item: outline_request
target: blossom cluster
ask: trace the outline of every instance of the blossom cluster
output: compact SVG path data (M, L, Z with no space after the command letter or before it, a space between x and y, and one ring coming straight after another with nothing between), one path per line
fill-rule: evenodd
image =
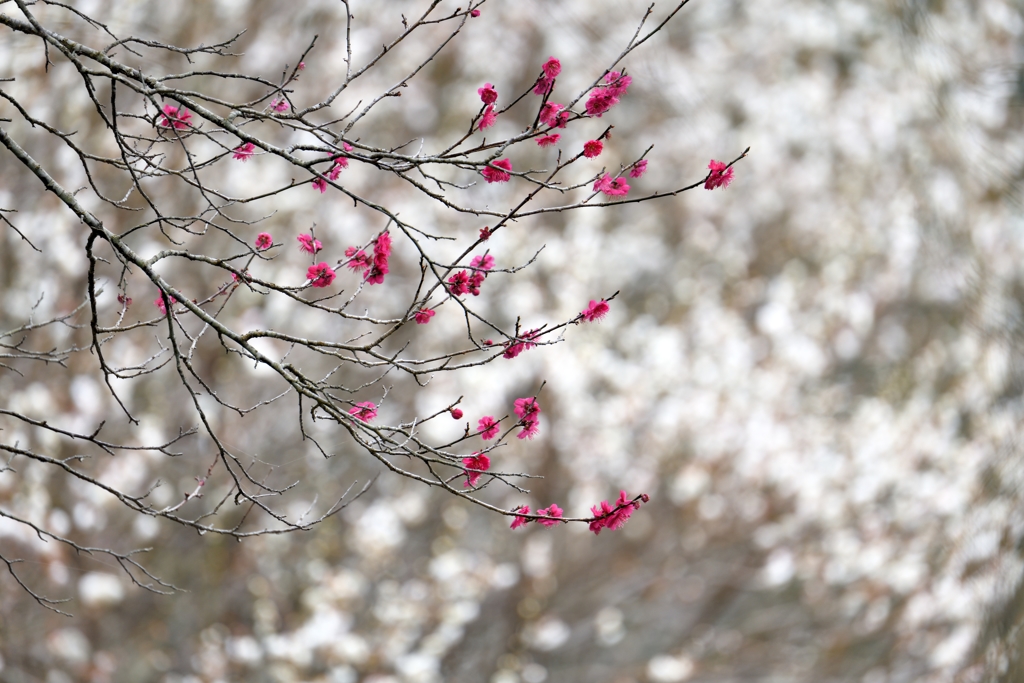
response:
M372 260L364 276L367 283L371 285L383 283L385 275L389 274L389 259L392 248L392 243L389 231L385 230L378 236L374 242Z
M551 101L547 98L553 91L556 77L561 73L562 65L556 57L550 57L542 67L542 72L535 83L533 93L544 97L537 115L537 121L549 128L540 132L535 140L539 147L550 147L561 141L562 133L552 132L552 128L565 128L574 113L560 103ZM587 117L599 118L622 100L632 82L632 77L621 71L609 71L597 86L591 90L584 107ZM630 185L621 174L627 172L630 178L639 179L647 172L648 160L640 159L622 170L617 176L607 172L599 174L593 184L593 192L612 197L624 197L630 192ZM488 82L476 91L484 105L477 124L478 131L494 125L497 114L495 107L498 96L496 87ZM507 158L489 160L481 172L487 183L506 183L511 179L512 160ZM704 185L706 189L725 188L731 182L733 171L722 162L712 160L708 167L712 170ZM589 159L598 157L605 147L600 138L587 141L583 147L582 156Z
M603 501L598 505L592 506L591 511L594 517L589 525L589 529L598 535L602 529L616 530L622 527L635 510L639 509L641 502L647 503L650 497L643 493L639 500L631 500L623 489L615 503L611 504L607 501Z
M514 400L514 411L520 419L519 423L523 428L516 437L520 439L532 438L537 434L539 427L539 416L541 409L535 397L525 397Z
M622 527L635 510L639 509L640 505L649 501L649 495L643 494L635 500L629 498L623 489L614 505L606 501L591 507L593 518L589 524L589 529L599 536L601 529L617 530ZM562 517L564 510L555 504L551 504L548 508L538 509L535 514L543 518L532 518L525 516L530 514L530 507L526 505L520 506L513 510L515 516L509 528L516 529L534 521L543 526L548 527L558 524Z
M469 293L475 296L479 296L481 286L486 278L486 272L492 269L494 265L494 257L489 254L475 256L471 261L470 267L475 271L471 273L467 270L461 270L449 277L448 281L450 294L457 297Z
M532 137L540 148L556 146L564 139L561 131L572 121L601 117L625 97L633 79L621 71L609 71L590 91L581 112L575 112L565 105L549 100L563 66L556 57L548 58L531 90L541 98L536 120L541 126ZM346 247L344 265L361 275L369 285L382 284L390 269L392 238L386 228L366 247ZM442 284L451 297L478 296L496 258L487 252L472 257L469 266L450 273ZM600 171L593 180L592 191L611 197L625 197L631 190L628 179L641 179L647 171L649 160L642 158L613 172ZM590 530L619 529L640 505L640 500L630 500L623 491L616 502L603 501L591 508ZM535 397L525 397L514 400L518 439L532 439L539 431L541 409ZM495 125L499 112L497 105L499 94L496 86L488 82L476 90L483 107L473 123L480 132ZM322 194L349 166L352 146L343 142L343 151L327 159L332 163L326 172L317 172L310 184ZM512 529L533 521L551 527L563 521L563 510L555 503L530 515L530 506L517 507ZM502 357L513 360L523 352L536 347L544 326L520 332L517 326L516 334L503 343ZM491 465L490 457L483 449L461 459L466 487L477 487ZM487 183L508 183L513 176L513 163L511 157L491 158L480 172ZM159 127L180 130L191 128L191 112L167 103L157 121ZM327 261L310 264L306 272L309 287L320 288L331 286L338 274ZM704 185L707 190L728 186L734 176L732 167L712 159ZM599 322L609 313L608 300L591 300L572 322ZM597 158L604 153L609 131L585 142L572 160ZM489 415L479 418L476 433L485 442L499 437L501 421ZM369 401L357 403L347 412L356 420L368 423L377 417L377 406ZM301 251L315 257L325 246L311 232L296 236ZM438 313L425 302L410 311L407 319L426 326ZM244 141L229 152L234 160L246 162L257 154L256 143ZM254 240L256 251L265 251L274 246L274 237L261 231ZM274 98L267 107L274 112L288 112L292 106L284 96ZM464 411L453 406L447 410L454 420L462 419ZM491 237L490 226L480 229L479 240L484 241ZM154 303L165 313L164 298L160 297Z
M592 90L585 106L587 113L591 116L600 117L615 105L625 93L632 81L632 77L613 70L606 75L604 80L606 85Z
M514 359L524 351L536 347L536 343L530 340L536 339L540 332L539 328L524 332L515 339L507 342L506 347L503 353L503 357L507 359Z
M538 509L535 513L548 519L536 519L535 521L542 526L549 527L558 524L563 515L563 510L556 504L551 504L548 508ZM527 504L518 508L513 512L518 512L510 526L511 529L515 529L525 525L533 520L524 516L530 513L530 508Z

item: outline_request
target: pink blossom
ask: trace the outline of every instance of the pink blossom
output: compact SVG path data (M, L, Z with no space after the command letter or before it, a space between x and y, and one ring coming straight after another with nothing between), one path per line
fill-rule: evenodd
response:
M723 162L711 160L708 166L710 173L704 185L704 189L712 190L718 187L727 188L733 179L733 167L727 165Z
M531 439L539 432L539 420L525 424L523 428L517 435L517 439Z
M480 229L479 235L480 241L487 241L490 237L492 233L488 225Z
M278 112L283 112L288 110L290 106L286 99L282 97L281 99L276 98L271 101L270 106L271 109Z
M261 251L268 249L273 245L273 237L268 233L262 232L257 235L255 242L256 248Z
M478 130L483 130L493 125L496 121L495 106L492 104L486 107L478 124Z
M549 101L544 103L541 108L538 117L540 122L552 127L556 126L558 122L558 113L564 108L563 105L555 103Z
M392 240L389 231L386 230L379 234L374 243L374 257L375 261L381 258L385 259L390 256L392 249Z
M619 96L617 91L611 88L604 87L594 89L591 93L585 105L585 109L589 115L600 118L606 112L619 101Z
M467 285L469 293L470 293L474 296L479 296L480 292L480 288L486 278L486 274L481 272L474 272L469 277Z
M525 397L514 400L515 412L520 419L520 423L524 428L516 437L520 439L531 438L537 434L539 427L539 415L541 411L540 407L535 397Z
M646 173L647 169L648 161L645 159L639 161L631 167L629 173L630 177L635 178L640 178Z
M326 175L332 181L336 181L343 170L349 166L349 162L347 158L338 156L334 159L334 163Z
M542 68L546 76L553 79L557 77L560 73L562 68L559 60L552 56L545 63Z
M353 246L347 248L345 252L345 256L350 259L346 265L349 268L355 271L361 271L371 267L371 260L364 250Z
M240 279L239 274L232 272L232 281L237 282L241 279L247 282L251 282L252 278L251 274L247 271L243 271Z
M300 242L300 251L312 254L318 253L322 248L322 243L318 240L314 239L311 234L299 234L296 239Z
M490 105L496 102L498 95L496 90L491 83L486 83L483 87L478 89L478 94L482 102L486 105Z
M520 506L515 509L514 512L521 512L523 515L516 515L510 526L512 530L525 525L531 521L528 517L522 516L530 513L530 506Z
M132 297L127 297L123 294L117 294L117 301L121 304L126 308L131 306L132 302Z
M318 190L322 194L326 192L327 187L327 183L325 179L320 177L317 177L312 180L312 184L314 188Z
M495 438L498 434L500 430L500 426L493 416L483 416L478 422L478 432L483 440L489 440Z
M255 147L253 143L249 142L246 142L233 150L233 159L244 162L248 161L254 154Z
M509 159L507 158L490 162L487 167L483 169L482 174L488 183L501 182L508 182L511 177L509 173L512 169L512 165Z
M614 92L617 97L621 97L626 94L627 89L632 82L632 77L627 75L623 75L619 72L613 71L606 74L605 79L608 88Z
M571 113L568 109L560 112L557 116L557 124L556 124L558 128L565 128L570 117Z
M535 421L541 410L537 402L535 397L522 397L514 401L514 413L524 421Z
M474 453L472 457L463 458L462 461L465 468L468 468L464 472L468 479L464 482L464 487L476 486L483 472L490 468L490 460L488 456L478 451Z
M392 248L390 233L386 230L379 234L374 243L372 264L366 274L365 279L371 285L383 283L385 275L389 273L389 258Z
M598 535L601 529L615 530L621 528L630 517L633 512L640 507L640 501L631 501L623 489L615 505L610 504L606 501L602 501L599 505L592 506L591 511L595 519L589 523L589 529ZM649 498L645 493L641 498L645 503Z
M585 321L590 322L595 322L603 319L609 310L609 304L603 299L600 301L590 300L588 307L580 314Z
M162 315L167 315L167 310L166 305L162 296L161 296L154 300L154 304L160 311Z
M470 16L474 18L479 17L481 13L479 9L474 9L470 11Z
M599 140L590 140L584 144L583 156L589 158L594 158L601 154L603 150L603 143Z
M535 347L537 345L530 340L536 338L539 329L524 332L520 337L518 341L509 342L502 356L507 359L513 359L519 355L524 351Z
M469 273L465 270L460 270L448 279L449 286L449 290L452 296L460 296L469 292L470 291L469 282Z
M556 58L550 57L548 61L542 66L543 74L536 83L533 92L538 95L544 95L551 91L555 79L559 74L561 70L561 64Z
M537 142L538 146L544 147L552 145L557 143L560 138L560 134L555 133L537 138Z
M377 415L377 406L372 402L359 402L347 412L356 419L364 422L368 422L374 419Z
M536 82L533 90L534 94L542 96L550 92L553 86L554 80L543 74Z
M342 145L345 152L351 152L353 149L352 145L347 142L342 141Z
M158 127L168 128L172 127L179 130L189 128L192 114L186 108L179 108L169 103L163 105L162 110L163 112L158 123Z
M464 414L462 410L458 408L450 408L450 412L453 419L458 420L462 418Z
M336 276L335 272L327 262L322 262L318 264L310 266L307 270L307 277L311 282L311 286L318 288L330 287Z
M301 61L300 61L297 67L300 71L305 69L305 63Z
M417 324L423 325L429 323L432 317L436 314L435 310L423 308L425 309L420 309L414 314L414 318Z
M536 510L536 514L550 518L548 519L538 519L537 522L543 526L548 527L554 526L558 524L558 518L561 518L564 511L555 504L551 504L549 508Z
M620 177L612 178L607 172L604 176L596 181L593 187L594 192L599 191L609 196L624 196L629 192L630 187L624 178Z
M385 276L389 271L386 265L382 268L378 263L373 263L364 276L365 281L370 285L383 284Z
M478 268L482 270L491 270L494 266L494 257L488 254L474 256L470 263L470 267L474 268Z

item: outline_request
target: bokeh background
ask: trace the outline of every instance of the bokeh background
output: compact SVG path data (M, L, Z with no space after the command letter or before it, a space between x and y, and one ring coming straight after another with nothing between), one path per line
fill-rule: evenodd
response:
M463 394L474 415L497 411L544 381L542 435L507 458L543 477L526 497L494 492L500 505L559 503L574 515L623 488L653 498L622 530L595 536L582 527L509 530L506 519L384 473L362 499L311 532L235 542L126 516L115 501L31 465L0 474L0 505L94 545L152 546L148 564L187 592L163 598L138 590L101 557L76 556L0 523L0 547L32 559L21 568L49 595L72 597L70 619L42 610L7 577L0 577L0 681L27 681L239 681L572 683L1021 681L1024 527L1020 433L1024 333L1021 206L1024 3L1014 0L693 0L671 24L623 64L635 80L625 100L601 120L567 135L563 145L579 144L608 123L616 127L601 161L629 163L651 144L650 169L633 192L675 188L703 178L709 158L730 159L752 146L727 191L692 191L657 203L525 220L496 237L491 251L506 263L522 262L546 244L535 265L480 297L493 316L541 322L573 315L591 299L621 291L603 323L569 330L563 343L432 382L427 390L393 394L394 405L427 413ZM504 94L525 90L549 54L563 62L558 92L575 93L617 56L647 4L620 0L491 0L450 47L362 131L368 141L447 140L465 129L485 80ZM344 11L339 2L117 0L72 3L123 33L185 45L225 38L246 27L233 68L274 78L315 33L321 35L295 96L316 100L342 68ZM0 155L0 203L45 252L36 255L9 229L0 230L0 321L6 329L22 324L42 292L41 315L70 309L82 297L85 233L6 152ZM238 426L231 438L241 452L274 452L276 464L304 482L304 502L375 475L381 467L341 442L329 462L308 449L284 410L276 421ZM40 44L0 29L0 74L31 111L87 136L102 135L65 64L45 72ZM0 373L0 404L88 424L119 418L85 354L65 372ZM276 198L272 225L371 231L337 199L313 203L305 190ZM131 487L157 477L186 486L205 455L190 452L176 461L123 456L97 465L103 475ZM423 4L404 1L353 3L358 54L367 55ZM189 416L152 379L130 395L150 438L172 433ZM451 217L395 184L392 203L471 238L479 226ZM73 176L73 164L52 141L16 122L6 125L37 158ZM426 42L382 65L364 89L385 88L426 50ZM51 13L58 31L94 37L66 14ZM6 424L0 439L40 438ZM380 180L352 169L351 183L367 187ZM258 182L255 159L234 183ZM150 62L154 72L182 68L169 58ZM432 342L444 348L444 325L431 325ZM258 388L259 375L229 378Z

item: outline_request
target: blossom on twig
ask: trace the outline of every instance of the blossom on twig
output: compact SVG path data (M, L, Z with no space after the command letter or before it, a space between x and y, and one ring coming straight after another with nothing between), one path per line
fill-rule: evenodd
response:
M538 79L533 90L534 94L541 95L545 95L551 91L555 79L560 73L561 69L561 65L558 59L550 57L542 68L543 72L542 76Z
M704 185L704 189L711 190L721 187L726 189L733 179L733 167L727 165L723 162L711 160L708 166L710 173Z
M516 515L510 526L512 530L525 525L531 521L530 519L522 515L530 514L530 506L522 506L517 508L513 512L521 512L521 515Z
M233 159L245 162L249 160L254 154L255 148L254 144L250 142L246 142L233 150Z
M603 177L598 179L594 184L593 191L602 193L608 196L624 196L629 193L630 187L624 178L620 177L612 178L610 174L606 173Z
M488 254L474 256L470 263L470 267L474 268L478 268L482 270L491 270L494 266L494 257Z
M273 246L273 237L268 233L262 232L257 235L255 241L255 245L258 250L263 251Z
M590 300L588 307L580 314L583 320L587 322L595 322L600 320L605 317L609 310L609 304L603 299L600 301Z
M365 251L354 246L351 246L345 249L345 255L349 260L346 267L356 271L361 271L369 268L372 262L370 258Z
M312 254L316 254L322 249L322 245L321 241L316 239L310 234L299 234L296 239L300 242L300 251Z
M348 167L349 163L348 159L342 156L334 157L334 163L326 175L332 181L336 181L340 175L342 171Z
M556 526L559 522L559 518L561 518L564 511L555 504L551 504L547 509L538 509L535 513L549 518L536 520L538 524L547 527Z
M310 266L307 270L307 277L311 282L311 286L318 288L330 287L336 276L335 272L327 262L322 262L318 264Z
M374 419L377 415L377 406L372 402L359 402L347 412L356 419L364 422L368 422Z
M483 416L478 422L478 432L483 440L490 440L496 437L500 430L500 426L493 416Z
M539 121L551 127L555 127L558 123L558 116L560 111L564 109L563 105L548 101L543 104L540 110L538 117Z
M474 453L472 457L463 458L462 462L465 468L464 472L467 478L464 483L464 487L475 487L484 471L487 471L490 467L490 460L488 456L478 451Z
M537 346L531 340L535 338L539 332L539 328L521 334L518 340L509 342L502 356L507 359L512 359L520 355L523 351L528 350Z
M158 126L165 128L172 128L180 130L189 128L192 115L191 112L184 108L179 108L169 103L164 104Z
M520 423L524 428L516 437L522 439L528 438L532 439L538 431L539 427L539 416L541 409L535 397L525 397L514 400L515 412L520 419Z
M478 94L482 102L486 105L490 105L496 102L498 95L496 90L492 84L488 82L482 87L478 89Z
M636 509L639 509L641 502L646 502L650 499L646 494L642 495L640 501L631 501L623 489L614 505L603 500L599 505L592 506L591 511L595 518L589 525L589 529L598 535L602 529L616 530L622 527Z
M486 107L478 124L478 130L482 131L487 128L493 126L496 120L495 107L492 103Z
M507 158L493 161L486 167L481 172L485 179L488 183L501 182L508 182L511 177L509 173L512 169L511 161Z
M383 283L385 275L389 274L389 258L392 248L390 233L386 229L375 239L373 250L373 257L369 269L366 273L365 278L368 284L373 285Z

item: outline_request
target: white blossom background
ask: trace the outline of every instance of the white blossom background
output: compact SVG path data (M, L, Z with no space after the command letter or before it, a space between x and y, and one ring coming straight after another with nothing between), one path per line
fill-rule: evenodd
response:
M71 620L41 610L7 578L0 577L0 681L26 681L234 681L571 683L1021 681L1024 521L1019 437L1024 333L1021 208L1024 2L1005 0L693 0L667 28L624 64L635 80L624 101L601 119L567 131L561 145L572 150L611 123L616 129L599 162L628 163L653 144L648 175L632 184L636 193L678 187L703 178L709 158L730 160L751 146L728 190L690 192L656 203L527 219L495 237L490 248L501 266L523 262L546 245L533 267L483 292L480 303L493 317L531 325L574 315L590 300L621 291L604 322L568 330L564 342L461 374L437 376L424 391L395 395L390 410L434 411L463 394L467 418L500 412L545 380L541 436L502 455L508 466L544 474L529 496L493 494L503 505L558 503L574 516L623 489L653 497L621 531L592 535L584 527L507 529L509 521L384 473L360 501L312 532L235 543L125 516L115 502L29 466L0 475L0 502L53 529L101 542L152 545L151 566L189 592L165 598L141 592L102 561L34 543L18 528L0 523L0 545L31 548L35 574L51 594L73 597ZM491 0L452 45L363 132L367 138L445 140L463 130L479 105L475 90L489 80L503 96L525 89L550 54L564 65L555 99L594 80L621 49L647 5L629 0ZM74 2L116 30L182 45L214 41L247 27L236 68L274 78L315 33L321 34L295 96L323 92L343 66L343 7L334 1ZM10 230L0 231L1 323L13 328L44 292L44 311L67 310L83 290L82 229L4 152L0 157L0 205L19 209L18 223L46 253L31 253ZM306 497L377 473L375 463L353 450L328 462L307 448L284 410L275 425L244 425L232 435L238 448L277 457L282 470L305 479ZM86 358L57 383L0 373L0 404L27 412L62 413L85 424L118 416ZM85 104L68 69L45 73L38 43L0 31L0 75L19 78L6 89L70 129ZM273 227L285 237L314 221L337 240L378 230L332 196L302 190L275 197ZM357 55L370 55L422 2L355 2ZM118 455L103 474L127 485L169 472L187 483L200 465ZM174 399L145 384L130 396L152 437L173 433ZM398 190L390 203L440 230L470 237L479 226ZM69 160L25 126L12 125L26 149L73 175ZM257 157L229 179L243 189L281 180L289 171L261 168ZM389 64L353 98L373 92L426 52L425 43ZM459 324L440 315L420 332L440 346ZM354 167L345 179L359 190L380 180ZM481 186L476 194L501 206L504 190ZM395 259L413 259L396 239Z

